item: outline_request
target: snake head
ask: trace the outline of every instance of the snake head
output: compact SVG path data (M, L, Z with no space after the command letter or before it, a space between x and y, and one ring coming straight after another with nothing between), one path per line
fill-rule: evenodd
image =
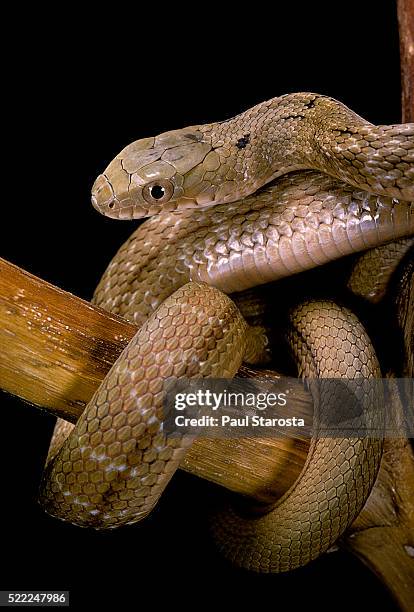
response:
M92 204L101 214L118 219L135 219L154 215L164 211L168 212L208 205L214 203L217 190L204 176L219 166L219 156L197 126L183 129L167 132L153 138L146 138L134 142L122 150L96 180L92 189Z

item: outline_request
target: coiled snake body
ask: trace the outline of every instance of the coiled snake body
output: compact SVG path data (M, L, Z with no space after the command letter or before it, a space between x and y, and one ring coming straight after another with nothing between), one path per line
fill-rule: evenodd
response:
M414 234L414 125L373 126L335 100L314 94L289 94L261 104L228 121L182 129L134 142L123 150L94 183L92 202L101 213L118 219L153 217L140 226L113 259L95 291L95 303L136 323L140 329L118 359L74 427L59 421L54 433L39 497L47 512L79 525L105 528L134 523L149 514L187 450L183 441L164 437L161 419L164 380L172 376L199 377L234 377L243 359L256 360L262 350L261 338L247 324L232 301L224 295L275 280L355 252ZM374 482L381 455L381 439L353 438L313 439L305 467L292 489L264 517L244 518L231 508L216 515L212 529L223 553L243 567L265 571L283 571L302 565L328 548L350 524L363 505ZM289 337L301 374L305 376L359 378L380 377L380 369L367 334L351 312L331 302L305 302L291 311Z

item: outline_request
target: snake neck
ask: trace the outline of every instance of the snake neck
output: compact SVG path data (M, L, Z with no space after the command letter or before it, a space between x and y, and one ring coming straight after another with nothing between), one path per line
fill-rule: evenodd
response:
M206 173L205 178L216 185L216 201L227 202L247 196L265 184L282 175L292 171L306 168L322 171L351 185L378 195L385 195L410 200L414 198L414 169L407 171L409 159L414 151L414 125L374 126L334 99L313 93L296 93L282 96L262 103L229 120L199 127L204 141L210 144L218 159L217 168ZM391 160L386 159L390 139L398 150Z

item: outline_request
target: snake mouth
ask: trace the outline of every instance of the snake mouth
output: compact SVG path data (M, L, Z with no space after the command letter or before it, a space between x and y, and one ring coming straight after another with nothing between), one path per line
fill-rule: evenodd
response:
M165 212L177 212L200 207L195 199L185 197L162 204L158 204L155 202L151 205L140 200L139 196L132 191L128 191L123 194L116 195L113 187L109 179L105 174L101 174L97 178L92 188L91 201L94 208L101 214L112 219L127 220L140 219L153 216Z

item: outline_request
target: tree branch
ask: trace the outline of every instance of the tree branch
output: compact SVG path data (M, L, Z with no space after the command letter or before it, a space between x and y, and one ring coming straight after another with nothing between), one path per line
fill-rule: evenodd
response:
M124 320L59 289L0 259L0 342L2 349L0 356L0 388L71 422L76 422L92 395L123 349L138 329ZM186 454L182 469L224 486L229 489L252 497L261 502L272 502L287 490L296 479L304 465L309 445L308 440L288 438L282 435L264 439L198 439ZM311 398L298 381L297 388L291 396L290 407L294 406L298 415L311 415L313 407ZM242 368L238 375L277 378L277 374Z

